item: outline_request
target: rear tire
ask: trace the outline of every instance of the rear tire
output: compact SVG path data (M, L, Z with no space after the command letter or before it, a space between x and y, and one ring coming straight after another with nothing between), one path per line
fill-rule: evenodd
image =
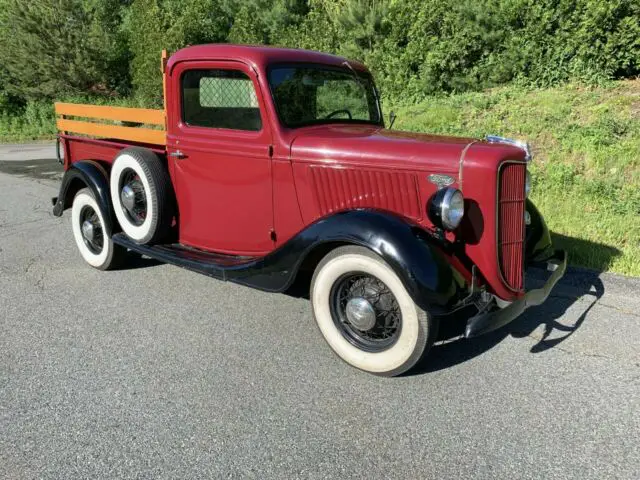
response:
M92 191L87 187L77 192L73 200L71 216L73 234L77 246L84 260L91 266L100 270L109 270L122 265L126 255L126 250L118 245L114 244L111 238L111 232L107 229L104 215L95 198Z
M430 315L415 304L398 276L384 260L366 248L354 246L336 248L320 262L313 276L310 295L314 317L326 341L336 354L346 362L359 369L381 376L393 376L401 374L412 368L429 349L437 336L437 323Z
M170 178L163 163L157 155L147 149L134 147L122 151L115 159L111 170L110 181L110 193L116 217L124 233L137 243L142 244L150 244L159 242L167 237L171 229L175 209L175 205Z

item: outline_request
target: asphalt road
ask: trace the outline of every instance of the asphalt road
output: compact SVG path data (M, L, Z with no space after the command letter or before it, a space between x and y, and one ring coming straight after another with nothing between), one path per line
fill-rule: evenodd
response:
M50 197L56 195L60 171L50 146L0 146L0 478L392 478L513 479L517 478L640 479L640 280L581 272L570 273L545 305L532 309L504 330L472 341L453 341L436 346L416 373L399 378L379 378L353 369L334 356L314 326L307 299L264 293L149 261L133 261L129 270L99 272L84 264L72 240L68 211L62 219L51 216Z

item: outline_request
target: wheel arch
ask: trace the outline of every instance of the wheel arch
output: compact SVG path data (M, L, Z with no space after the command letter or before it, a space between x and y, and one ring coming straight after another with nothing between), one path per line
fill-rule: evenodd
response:
M294 274L289 286L287 287L287 291L293 292L296 296L308 294L314 272L322 259L332 251L342 246L356 245L345 241L330 241L320 243L312 247L301 260Z
M297 235L280 249L280 253L298 250L298 261L293 270L292 280L289 285L300 291L307 286L316 267L327 254L336 248L348 245L365 247L386 261L400 278L414 300L421 308L442 313L458 292L452 267L441 253L435 238L431 238L422 228L396 215L381 211L361 209L343 212L325 218L311 225ZM275 257L280 256L277 251Z
M525 260L527 264L536 261L542 261L548 259L554 252L551 235L544 218L532 201L527 198L526 205L526 210L529 214L530 224L526 226L525 232L526 236L525 249Z
M69 209L77 192L83 188L90 188L102 211L106 223L106 227L112 232L117 223L114 215L109 193L109 182L108 175L104 167L96 161L90 160L83 160L72 164L70 168L66 170L61 183L58 196L54 200L53 214L58 217L62 216L64 210Z

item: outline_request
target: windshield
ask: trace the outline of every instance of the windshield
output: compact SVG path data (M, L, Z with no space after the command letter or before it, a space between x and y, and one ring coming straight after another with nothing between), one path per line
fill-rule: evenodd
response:
M274 66L269 69L268 79L278 114L282 123L288 127L298 127L306 125L329 123L363 123L381 125L380 111L374 84L370 74L362 72L356 73L347 67L343 68L320 65L299 65Z

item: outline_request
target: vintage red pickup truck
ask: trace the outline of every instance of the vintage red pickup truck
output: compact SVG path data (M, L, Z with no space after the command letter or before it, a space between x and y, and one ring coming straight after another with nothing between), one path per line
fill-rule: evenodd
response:
M80 253L91 266L104 270L120 265L128 250L220 279L278 293L307 281L313 314L322 335L338 356L359 369L381 375L399 375L414 366L435 341L439 326L462 308L472 308L464 336L472 337L497 329L518 317L527 307L542 303L566 269L566 253L553 250L546 223L527 196L529 188L527 166L532 157L526 144L498 137L460 138L396 131L386 127L372 76L363 64L312 51L229 45L198 45L181 50L162 61L165 109L155 110L57 104L60 158L66 168L58 196L52 200L56 217L71 207L72 232ZM525 290L525 269L534 262L548 265L551 274L542 289Z

